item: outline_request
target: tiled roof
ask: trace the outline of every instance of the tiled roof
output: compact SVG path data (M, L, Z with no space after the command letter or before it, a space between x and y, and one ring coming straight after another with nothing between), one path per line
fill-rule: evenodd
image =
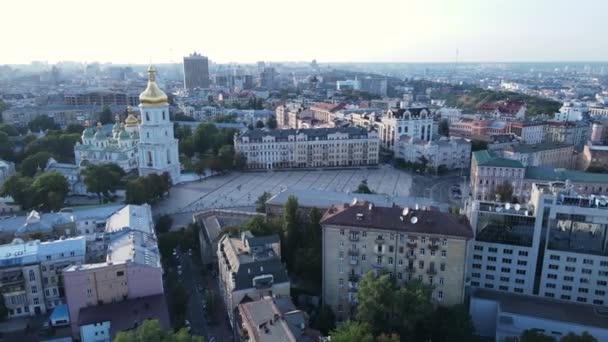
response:
M433 210L417 210L409 208L407 214L403 215L405 209L397 206L389 207L382 207L374 206L367 202L359 202L353 205L343 204L330 207L324 215L321 221L321 225L333 225L353 227L372 228L390 230L407 233L413 233L459 237L468 239L473 237L473 233L469 223L466 217L448 214Z

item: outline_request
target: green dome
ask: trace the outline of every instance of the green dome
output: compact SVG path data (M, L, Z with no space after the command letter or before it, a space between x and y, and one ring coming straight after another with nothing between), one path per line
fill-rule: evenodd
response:
M90 127L84 130L83 135L86 138L92 138L95 134L95 129L94 129Z
M104 133L103 133L101 129L99 129L95 134L94 136L96 140L103 140L107 139L107 138Z

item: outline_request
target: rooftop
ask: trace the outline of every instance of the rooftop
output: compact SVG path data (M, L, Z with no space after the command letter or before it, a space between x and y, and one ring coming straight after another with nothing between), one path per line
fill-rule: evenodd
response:
M341 133L350 135L348 137L359 136L368 136L368 130L364 128L354 127L336 127L334 128L321 128L299 129L276 129L272 130L266 129L261 129L247 130L240 135L240 138L245 137L256 139L260 139L266 136L272 136L276 138L287 138L287 137L301 134L306 135L309 139L317 137L324 138L331 134Z
M164 294L158 294L119 302L94 306L90 306L80 309L77 322L79 326L105 322L110 322L110 334L113 339L119 331L132 329L142 324L143 321L150 319L155 319L159 321L162 328L166 329L170 329L170 323L166 300Z
M495 301L500 304L500 310L503 312L540 318L557 322L572 323L591 327L608 328L608 312L599 313L600 307L596 306L579 304L570 302L554 300L535 296L520 295L511 293L479 289L473 294L473 298L485 299Z
M545 142L546 143L532 144L520 144L508 147L504 150L515 152L513 153L531 153L535 152L552 150L568 148L574 145Z
M561 168L539 167L527 167L525 173L525 178L530 179L548 181L564 181L568 180L572 182L581 183L604 183L608 184L608 174L598 173L589 173L581 171L571 170Z
M509 159L500 157L492 151L488 150L481 150L473 152L473 158L477 163L478 166L504 167L515 168L524 168L521 162L514 160Z
M368 202L357 202L352 204L345 204L332 206L325 213L321 221L322 225L331 225L389 230L400 232L448 236L469 239L473 237L473 232L466 217L444 213L424 207L404 208L398 206L388 207L380 207Z
M74 256L84 256L86 252L86 242L85 237L82 236L73 238L43 242L36 240L25 242L19 239L15 239L11 244L0 245L0 267L7 267L30 264L46 260L46 256L64 253L74 252Z

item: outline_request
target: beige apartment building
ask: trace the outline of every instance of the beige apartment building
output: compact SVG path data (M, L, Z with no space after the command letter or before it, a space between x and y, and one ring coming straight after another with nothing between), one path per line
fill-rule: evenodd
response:
M413 279L417 279L433 287L432 300L439 305L452 305L462 303L464 299L465 273L468 245L473 236L472 230L466 218L437 211L424 207L403 208L398 206L388 207L380 207L368 202L354 202L350 204L344 204L330 207L324 215L321 221L323 232L323 296L324 304L329 305L335 311L337 319L344 320L353 316L356 312L358 283L362 275L370 271L376 273L389 272L399 286Z
M376 131L354 127L340 127L338 128L287 129L278 129L272 130L260 129L248 130L239 135L235 136L234 141L235 151L244 155L247 161L247 169L270 169L308 167L359 166L378 165L379 143L378 135Z

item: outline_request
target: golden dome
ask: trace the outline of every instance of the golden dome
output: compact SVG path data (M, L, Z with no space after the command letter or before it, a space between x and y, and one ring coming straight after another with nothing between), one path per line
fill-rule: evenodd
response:
M136 126L140 123L139 122L131 106L128 106L127 110L128 114L128 115L125 121L125 127L129 127Z
M151 65L148 69L148 83L146 89L139 95L140 104L145 107L148 106L157 106L168 105L168 98L166 94L160 89L156 83L155 79L156 71Z

